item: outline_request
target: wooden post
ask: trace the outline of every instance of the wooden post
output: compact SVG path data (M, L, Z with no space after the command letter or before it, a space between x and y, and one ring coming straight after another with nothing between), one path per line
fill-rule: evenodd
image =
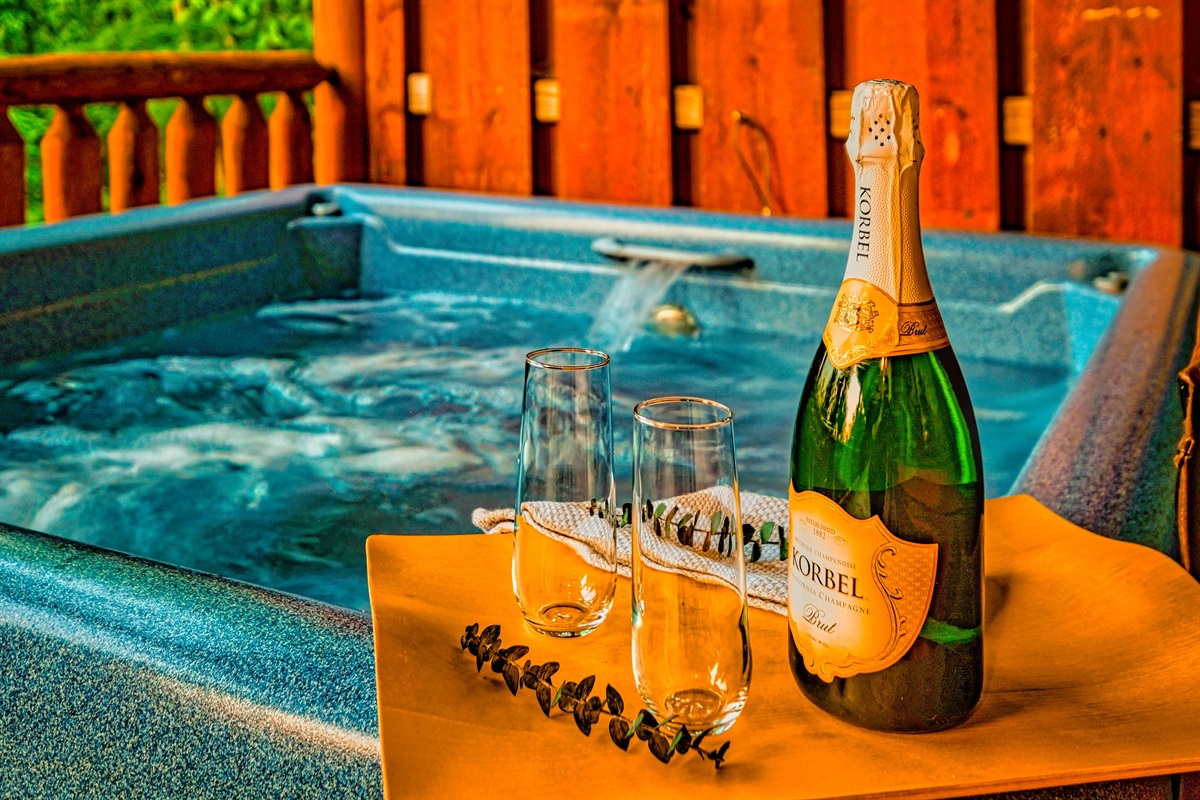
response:
M109 165L110 208L114 213L138 206L155 205L160 202L159 144L158 129L147 113L144 101L123 103L117 118L107 137Z
M255 95L236 96L221 123L222 152L225 192L229 197L245 191L267 188L269 180L268 139L267 123Z
M174 205L193 198L215 195L216 124L212 117L204 106L202 97L190 97L182 99L168 122L166 130L166 173L167 203Z
M695 134L698 151L695 204L704 208L735 211L760 212L764 204L759 191L765 194L773 213L824 216L827 210L825 174L826 164L825 96L822 29L822 4L817 0L799 0L789 3L749 0L742 4L728 4L718 0L698 0L694 6L696 78L704 91L704 126ZM751 179L738 159L739 151L756 178Z
M914 84L920 94L920 125L925 148L920 184L921 221L924 226L996 231L1000 223L1000 193L995 0L894 0L884 3L867 0L845 0L846 87L850 91L858 82L885 76Z
M313 151L311 119L301 91L280 93L278 102L269 122L269 163L270 183L271 189L279 189L293 184L311 182L313 178Z
M314 142L315 159L314 168L317 182L322 184L365 180L367 160L363 0L313 0L314 57L323 66L335 71L334 75L314 89L315 117Z
M47 222L54 222L71 217L101 211L101 186L102 180L101 143L94 129L83 113L81 105L56 108L53 120L41 143L45 218Z
M672 202L671 122L667 0L613 0L603 3L587 0L556 0L553 6L551 38L562 100L556 155L556 189L562 198L668 205Z
M405 24L404 5L401 0L366 0L365 21L367 128L367 141L369 153L369 181L377 183L403 185L406 181L406 115Z
M432 80L432 108L425 120L425 186L521 194L532 193L532 147L531 143L528 0L425 0L421 6L422 65Z
M1177 244L1183 237L1183 35L1183 0L1161 0L1145 7L1120 4L1082 8L1090 4L1033 0L1027 4L1028 93L1032 100L1032 140L1028 149L1027 214L1029 231Z
M6 107L0 105L0 188L0 226L21 225L25 220L25 143L9 119Z

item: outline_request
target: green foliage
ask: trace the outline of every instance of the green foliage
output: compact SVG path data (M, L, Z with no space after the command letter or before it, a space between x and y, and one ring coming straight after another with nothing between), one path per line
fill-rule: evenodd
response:
M312 49L312 0L0 0L0 57L52 53L161 50L178 51ZM26 143L27 220L31 223L42 220L42 177L38 143L51 123L52 107L14 107L9 110L10 119ZM87 106L86 113L102 139L111 127L119 110L112 103ZM162 130L177 101L170 99L149 102L148 112ZM209 109L219 116L227 109L229 101L223 97L208 100ZM265 105L272 106L274 98L267 96Z
M487 662L493 672L501 674L510 693L516 697L522 687L534 691L541 710L548 718L555 708L571 716L581 733L588 736L604 714L610 717L608 729L611 741L626 752L633 738L646 742L652 754L663 763L668 763L676 753L683 754L692 751L703 761L711 761L718 770L722 766L730 743L725 741L717 750L704 750L701 745L709 732L705 731L694 734L681 724L673 731L673 716L659 722L648 709L641 709L632 720L624 716L625 704L619 692L610 685L606 685L604 698L591 694L596 685L596 676L588 676L578 682L566 681L556 686L550 679L560 668L558 661L538 665L523 659L530 651L524 644L502 648L500 625L491 625L481 631L478 622L467 626L460 640L460 647L475 657L477 673Z
M0 55L75 52L153 50L231 50L310 49L312 45L312 0L0 0Z
M678 544L688 547L699 546L704 553L711 549L715 534L718 555L731 555L736 544L730 518L720 511L713 512L709 520L707 529L699 528L700 538L696 538L698 517L689 512L676 519L679 508L674 506L666 515L666 503L660 503L656 506L648 499L642 511L643 523L652 523L652 529L659 538L669 537L673 533ZM764 555L763 544L778 544L777 559L784 562L789 557L785 525L765 520L757 531L749 522L742 525L742 537L745 560L750 563L758 562ZM624 503L619 525L628 525L631 518L632 508L630 503ZM778 541L771 539L774 534L778 534Z

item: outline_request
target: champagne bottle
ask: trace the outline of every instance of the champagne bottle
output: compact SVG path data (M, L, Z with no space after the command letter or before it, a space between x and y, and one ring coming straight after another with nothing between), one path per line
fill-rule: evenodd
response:
M917 91L907 84L884 80L861 83L854 92L847 150L854 165L856 214L846 272L799 403L791 460L789 579L789 652L792 671L803 693L821 708L851 723L878 730L925 731L947 728L964 720L980 698L983 670L982 609L982 468L976 424L961 371L950 346L926 272L918 218L918 173L924 152L919 130Z

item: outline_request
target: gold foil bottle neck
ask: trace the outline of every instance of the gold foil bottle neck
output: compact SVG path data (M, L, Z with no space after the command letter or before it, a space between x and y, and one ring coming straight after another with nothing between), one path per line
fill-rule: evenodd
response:
M903 165L920 162L924 155L919 126L919 99L917 90L909 84L892 80L871 80L859 84L854 91L851 104L851 125L846 147L851 160L856 164L864 160L895 159Z
M918 180L924 151L919 128L919 99L915 87L898 81L874 80L857 85L851 101L852 118L847 147L855 175L853 232L844 280L823 338L831 360L841 370L868 358L929 352L949 344L929 281L921 243Z

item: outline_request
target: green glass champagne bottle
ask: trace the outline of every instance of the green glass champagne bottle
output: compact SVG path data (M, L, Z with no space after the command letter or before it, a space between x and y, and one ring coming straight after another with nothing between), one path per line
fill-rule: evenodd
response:
M792 671L803 693L821 708L851 723L881 731L928 731L951 727L966 718L980 698L983 675L982 469L977 428L963 377L947 338L926 272L918 218L918 177L922 154L916 89L893 80L861 83L853 94L851 132L846 146L855 170L855 225L846 273L799 403L791 461L789 578L789 652Z

